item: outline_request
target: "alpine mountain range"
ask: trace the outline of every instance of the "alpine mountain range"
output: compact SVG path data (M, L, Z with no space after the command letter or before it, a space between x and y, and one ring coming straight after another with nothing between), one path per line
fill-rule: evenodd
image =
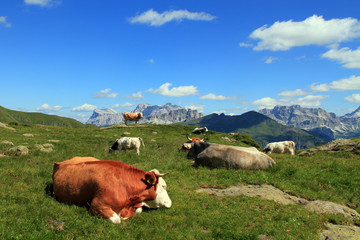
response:
M202 117L203 115L196 110L193 110L168 103L163 105L139 104L133 112L142 112L144 116L138 123L159 124L171 124L180 122L184 122L190 120ZM99 126L107 126L124 123L123 113L118 113L114 110L110 108L105 109L95 109L92 114L87 123L92 124Z
M305 108L298 105L290 106L276 106L272 109L262 109L257 112L270 118L283 125L290 126L298 129L302 129L308 132L328 140L329 141L340 138L348 138L360 136L360 107L354 111L343 116L337 117L334 113L328 112L320 108ZM163 105L140 104L131 112L141 112L145 115L138 123L159 124L166 124L183 123L204 117L202 113L200 113L196 110L192 110L168 103ZM110 108L102 110L96 109L87 122L99 126L108 126L123 123L123 118L122 113L118 113L114 110ZM228 123L221 123L226 125Z
M276 106L272 109L262 109L258 112L265 115L282 124L305 130L311 133L326 138L328 141L340 138L351 138L360 136L360 107L351 113L338 117L334 113L330 113L320 108L304 108L298 105L294 105L290 106Z

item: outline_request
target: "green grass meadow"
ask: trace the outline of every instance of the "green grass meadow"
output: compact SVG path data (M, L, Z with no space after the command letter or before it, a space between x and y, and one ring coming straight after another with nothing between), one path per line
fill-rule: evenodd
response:
M300 206L284 206L271 201L243 196L224 197L195 193L201 185L228 186L242 184L271 184L288 193L308 199L322 199L344 204L360 212L360 156L345 152L333 153L322 153L309 157L301 157L275 154L271 155L277 162L276 167L263 171L259 171L193 168L190 160L186 158L186 152L179 150L194 127L175 125L142 125L113 128L77 128L13 124L16 131L0 128L0 142L7 140L13 142L15 146L22 145L29 147L30 153L24 156L17 156L8 150L12 147L5 144L0 144L0 154L6 154L0 160L0 239L258 239L259 235L271 236L275 239L317 239L326 222L348 225L355 224L341 216L309 212ZM76 156L89 156L104 160L118 160L148 171L155 168L164 173L170 173L165 177L168 187L168 193L173 202L172 208L145 211L117 225L90 215L85 207L70 205L59 202L49 194L49 187L52 182L53 163L66 160ZM108 148L117 138L124 136L124 132L130 132L130 136L143 137L146 148L140 148L140 156L135 155L135 150L119 153L108 154ZM208 142L227 144L222 138L228 134L210 131L205 137ZM60 140L54 144L54 152L44 153L37 149L34 145L49 143L49 140ZM230 145L247 146L253 142L246 136L242 136ZM24 133L31 133L35 137L24 137Z

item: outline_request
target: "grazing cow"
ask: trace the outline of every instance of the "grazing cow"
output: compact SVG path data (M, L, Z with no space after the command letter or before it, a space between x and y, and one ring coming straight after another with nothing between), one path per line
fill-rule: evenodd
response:
M295 142L291 141L283 141L281 142L274 142L267 144L263 151L263 152L268 153L290 153L291 155L295 155Z
M58 200L71 204L88 205L90 214L107 219L113 223L119 223L137 213L141 213L143 205L150 208L159 208L163 207L168 208L172 207L172 202L166 190L167 187L163 177L168 174L160 174L158 170L154 169L148 172L142 170L118 161L100 160L90 157L75 157L71 159L63 162L54 163L53 178L53 190L55 195Z
M140 151L139 150L141 145L145 148L144 142L143 141L141 137L122 137L118 139L117 139L113 145L109 148L109 152L111 153L116 150L118 150L120 154L122 149L123 150L126 152L127 149L131 150L132 149L136 149L136 154L139 155L140 153Z
M195 128L192 133L197 134L205 134L207 131L208 133L208 131L207 127L203 127L201 128Z
M265 169L270 167L276 164L276 163L272 158L265 154L259 151L254 147L241 147L224 145L211 143L201 142L192 143L187 156L189 158L194 158L195 160L194 167L205 166L211 168L241 169L247 169L252 170Z
M127 125L127 121L135 121L135 125L143 116L143 113L133 113L125 112L123 115L124 120L125 124L126 125Z

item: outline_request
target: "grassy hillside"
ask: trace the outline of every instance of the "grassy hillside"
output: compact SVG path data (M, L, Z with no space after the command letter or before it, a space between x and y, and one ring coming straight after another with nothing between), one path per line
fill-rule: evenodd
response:
M274 168L263 171L257 171L193 168L190 160L186 159L186 152L179 151L186 138L186 134L190 133L194 126L168 125L143 125L115 128L75 128L18 124L13 126L16 131L0 128L0 143L4 140L13 142L15 146L28 146L29 155L17 156L9 150L12 146L5 144L0 144L0 157L0 239L190 239L258 239L259 235L271 236L275 239L317 239L326 222L341 224L353 224L348 220L338 215L318 214L305 210L302 206L280 205L272 201L242 196L226 197L218 197L194 192L203 185L210 185L224 187L241 184L270 184L288 193L308 199L323 199L346 205L360 211L360 162L358 156L347 153L322 153L309 157L301 157L285 155L271 155L278 162ZM48 194L48 187L52 182L52 173L53 163L69 159L75 156L91 156L96 158L121 161L145 170L156 168L161 172L170 173L165 177L168 187L168 192L173 202L172 208L146 211L123 222L119 225L114 225L104 220L90 215L84 207L61 203ZM146 148L141 148L139 157L133 152L108 154L108 147L119 137L123 136L126 132L144 139ZM228 144L222 137L233 137L224 133L212 132L206 136L209 142ZM54 144L53 151L48 153L40 151L36 146L46 143ZM245 146L249 139L238 138L232 145ZM28 132L34 137L23 137Z
M79 127L90 127L90 125L85 125L78 121L74 119L62 117L58 116L32 112L33 113L27 112L25 112L10 110L0 106L0 122L7 123L11 123L32 124L36 124L56 126L62 126L78 128ZM91 126L94 127L96 126Z
M184 124L200 126L206 126L210 129L215 131L228 133L233 132L249 135L263 147L269 142L289 140L295 141L298 149L302 149L316 146L327 142L326 140L302 130L288 126L282 125L264 115L253 111L250 111L241 115L233 116L229 116L222 114L212 114L184 123Z

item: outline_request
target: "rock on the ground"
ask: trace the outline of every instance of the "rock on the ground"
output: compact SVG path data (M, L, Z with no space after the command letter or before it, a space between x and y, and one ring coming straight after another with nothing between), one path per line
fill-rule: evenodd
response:
M320 235L320 240L359 240L360 238L360 228L356 226L352 226L336 225L328 223L326 225L327 229L323 231Z
M1 142L1 144L14 146L14 143L10 141L5 140Z
M17 146L9 149L9 151L14 152L15 152L16 157L17 156L20 156L29 154L29 149L25 146L19 145L21 146Z

